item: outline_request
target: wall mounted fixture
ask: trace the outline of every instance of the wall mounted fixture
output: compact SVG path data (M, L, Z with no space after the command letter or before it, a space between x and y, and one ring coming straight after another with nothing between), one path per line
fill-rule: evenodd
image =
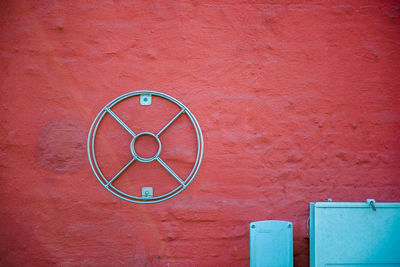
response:
M106 105L98 114L94 120L90 129L88 137L87 146L88 157L91 168L93 172L101 184L110 192L116 196L127 201L138 203L157 203L169 199L183 191L192 182L198 171L201 164L203 153L203 136L199 125L196 119L189 109L180 102L172 97L160 92L152 91L134 91L118 97ZM169 127L182 115L186 115L189 119L195 131L196 135L197 145L196 158L192 168L188 176L184 178L179 176L166 162L160 155L162 150L162 143L159 137ZM118 124L131 135L132 139L129 149L131 153L131 160L116 174L112 177L106 177L102 171L96 158L95 145L97 132L102 121L106 115L110 115ZM162 128L156 132L145 131L140 133L134 132L113 110L114 107L124 100L137 97L141 98L139 102L141 106L148 106L152 105L152 97L159 97L170 101L179 107L180 111L168 122ZM156 190L153 190L153 187L141 187L142 196L137 196L126 193L113 184L116 180L133 162L148 163L153 162L157 162L168 172L172 179L176 179L178 185L165 194L160 195L156 195ZM157 140L158 147L157 152L151 157L144 157L139 155L135 149L135 143L138 137L145 135L150 136Z
M310 202L310 267L317 267L322 266L337 267L391 267L400 266L400 203L393 203L377 202L373 199L367 199L366 202Z

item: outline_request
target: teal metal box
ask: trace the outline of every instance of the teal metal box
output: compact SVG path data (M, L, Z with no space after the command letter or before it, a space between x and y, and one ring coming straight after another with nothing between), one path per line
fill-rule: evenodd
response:
M271 220L267 221L258 221L250 223L250 267L293 267L293 223L286 221L278 221Z
M322 202L310 203L310 267L376 267L380 266L385 267L389 267L400 266L400 203L376 203L371 199L364 203L348 202Z

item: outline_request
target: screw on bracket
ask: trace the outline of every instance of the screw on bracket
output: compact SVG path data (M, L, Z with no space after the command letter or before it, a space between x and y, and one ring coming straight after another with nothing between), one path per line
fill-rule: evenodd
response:
M153 188L151 187L142 187L142 198L145 199L152 198L153 196Z
M140 97L140 103L141 105L145 105L146 106L151 105L152 99L151 94L141 94Z

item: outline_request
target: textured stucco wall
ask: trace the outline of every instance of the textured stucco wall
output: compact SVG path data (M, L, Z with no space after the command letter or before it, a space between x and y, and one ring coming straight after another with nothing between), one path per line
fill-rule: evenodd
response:
M247 266L249 262L248 224L252 221L273 219L293 221L294 225L294 266L308 266L308 241L305 237L309 202L332 198L336 201L363 201L367 198L395 202L400 201L400 8L398 1L49 1L10 1L0 1L0 134L0 265L5 266ZM113 98L133 90L156 90L172 95L189 107L196 116L203 130L205 145L204 161L194 182L181 194L165 202L153 205L137 205L120 200L105 190L91 173L86 154L86 138L91 123L98 111ZM106 167L120 168L129 155L122 152L130 138L117 125L103 137ZM186 166L187 149L178 145L193 142L178 126L169 132L170 164ZM135 187L138 176L133 167L130 174L118 179L127 187ZM166 173L161 169L139 169L141 173L164 179ZM152 114L145 122L163 123L170 114L163 110L164 117Z

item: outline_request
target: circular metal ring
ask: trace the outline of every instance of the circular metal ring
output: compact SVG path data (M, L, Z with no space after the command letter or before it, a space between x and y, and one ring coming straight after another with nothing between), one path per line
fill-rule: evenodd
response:
M138 203L157 203L172 198L184 190L192 182L198 171L202 162L204 141L200 127L196 119L189 109L176 99L168 95L154 91L135 91L120 96L108 103L97 115L93 122L88 135L87 148L88 157L91 168L96 177L103 186L110 192L116 196L127 201ZM136 151L132 150L133 157L130 162L123 167L113 178L106 178L100 168L96 160L95 145L96 134L100 124L106 114L110 115L127 131L132 135L133 139L131 143L131 148L134 146L135 139L140 135L147 134L155 137L159 145L159 148L155 156L148 158L144 158L137 155ZM169 100L182 109L159 133L155 134L148 132L144 132L136 135L111 109L120 102L128 98L142 95L157 96ZM190 172L186 178L182 179L160 158L161 148L161 142L158 137L163 131L167 129L172 122L182 114L187 115L191 122L196 133L197 145L196 159ZM119 189L112 184L115 179L136 160L142 162L146 162L157 161L179 182L178 186L167 193L159 196L145 197L131 195L124 192Z
M130 145L130 148L133 155L138 161L146 163L154 161L156 159L157 159L161 152L161 142L158 136L150 132L143 132L139 134L138 134L134 137L133 138ZM154 156L149 158L145 158L138 155L135 150L134 145L137 138L143 135L149 135L155 138L158 144L158 150Z

